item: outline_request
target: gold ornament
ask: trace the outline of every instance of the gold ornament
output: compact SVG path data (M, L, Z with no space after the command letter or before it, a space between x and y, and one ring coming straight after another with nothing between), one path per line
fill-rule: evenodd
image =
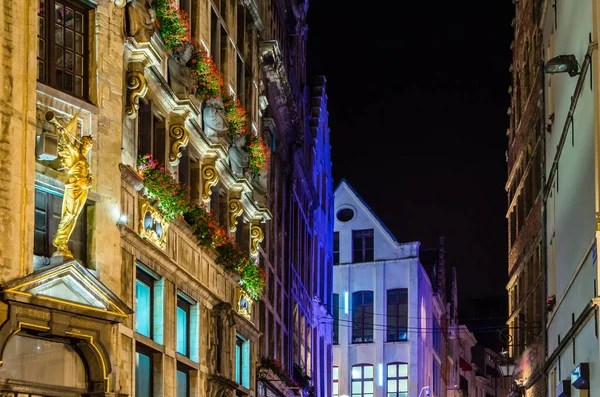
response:
M218 174L216 168L213 164L205 164L202 168L203 187L202 198L205 203L210 202L211 187L218 183Z
M92 146L92 136L77 137L78 121L78 115L74 116L65 128L55 118L53 112L46 112L46 120L54 124L58 133L58 152L62 166L63 166L69 178L65 184L61 218L52 244L58 249L52 256L62 256L72 258L72 254L68 247L68 241L74 229L78 217L85 205L88 193L92 183L92 178L87 159L87 155Z
M256 225L253 225L250 232L251 242L250 253L254 256L258 255L258 251L259 245L263 240L264 239L264 235L262 230L260 226Z
M170 137L174 140L171 147L171 151L169 155L169 160L172 165L177 165L182 155L179 149L188 145L189 139L189 135L187 131L183 125L179 124L175 124L170 127L169 130Z
M243 213L243 207L240 200L236 198L229 198L229 208L230 216L229 231L233 233L237 230L237 217Z

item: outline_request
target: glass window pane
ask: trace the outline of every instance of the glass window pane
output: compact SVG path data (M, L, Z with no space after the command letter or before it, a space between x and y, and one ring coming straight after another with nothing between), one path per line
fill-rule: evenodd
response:
M67 7L66 6L65 15L65 26L66 26L72 29L73 28L74 20L74 13L72 9Z
M364 374L363 378L366 379L373 379L373 366L369 366L364 366Z
M39 61L38 59L38 74L37 79L42 82L45 82L45 65L43 61Z
M188 377L187 373L178 370L177 372L176 379L177 383L176 396L179 397L188 397Z
M65 64L64 68L67 70L72 71L73 69L73 53L69 51L66 51L65 54Z
M388 372L387 376L391 378L395 378L397 375L397 365L395 364L389 364L388 367Z
M150 338L151 324L151 291L150 287L139 280L136 280L136 332Z
M64 20L64 12L63 5L59 3L55 3L55 19L56 23L62 24Z
M352 384L352 393L355 394L361 394L362 392L362 382L360 381L353 381Z
M151 358L143 353L136 352L136 367L135 374L136 378L135 393L136 397L150 397L152 388L151 381Z
M73 90L73 74L68 72L66 72L65 75L64 83L64 87L63 87L67 92L71 93Z
M187 312L183 309L177 306L177 352L183 355L187 355Z
M83 14L76 12L75 17L75 30L78 32L83 32Z
M388 392L396 392L397 390L397 381L395 380L388 380L387 383L387 388Z
M62 89L63 85L63 71L60 69L56 69L55 72L55 77L57 86Z
M64 43L63 39L64 35L63 27L58 25L55 25L55 44L58 45L62 46Z
M338 380L339 378L339 367L334 367L332 373L333 378L334 380Z
M408 380L406 379L400 379L398 382L398 387L399 391L407 391L408 389Z
M83 80L81 77L77 76L75 78L75 89L74 91L75 95L80 96L78 97L83 97Z
M40 16L38 18L38 35L44 37L45 35L45 18Z
M241 363L242 357L241 358L242 351L240 343L236 343L236 355L235 376L235 380L237 383L241 383Z
M339 386L337 382L336 381L333 385L332 392L333 390L333 395L338 395L339 393Z
M38 39L38 57L42 59L45 59L45 41L42 39Z
M45 0L40 0L38 3L38 12L40 15L44 15L46 10L45 4Z
M364 393L372 394L373 392L373 381L365 381L364 384Z
M64 56L63 55L63 49L60 47L55 47L56 63L56 65L57 67L62 69L63 67Z
M83 36L80 34L76 34L75 37L75 49L78 54L83 54Z
M69 49L73 49L74 47L74 34L72 30L66 29L65 32L65 47L67 47Z
M399 364L399 370L398 370L400 378L401 377L407 377L408 375L408 364Z
M352 379L361 379L362 377L362 367L358 366L352 368Z

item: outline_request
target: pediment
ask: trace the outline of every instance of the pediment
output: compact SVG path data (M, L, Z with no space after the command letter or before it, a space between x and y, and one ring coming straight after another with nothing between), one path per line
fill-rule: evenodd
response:
M72 260L61 264L47 267L35 272L28 276L11 282L3 288L3 295L7 300L27 301L34 304L97 317L124 318L133 311L105 286L87 269L76 260Z

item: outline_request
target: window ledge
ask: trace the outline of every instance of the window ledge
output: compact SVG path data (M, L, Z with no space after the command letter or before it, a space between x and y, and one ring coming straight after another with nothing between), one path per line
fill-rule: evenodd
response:
M407 343L409 342L408 338L407 340L390 341L383 342L385 343L392 344L402 344Z
M93 104L65 93L59 90L39 82L36 82L36 91L64 102L84 110L95 115L99 114L99 108Z
M154 350L158 352L163 353L165 352L164 346L159 344L153 340L141 334L136 331L134 331L134 339L137 343L141 343L145 345L145 346Z
M176 352L176 357L177 361L178 361L194 370L198 370L199 368L199 364L187 357L181 354Z

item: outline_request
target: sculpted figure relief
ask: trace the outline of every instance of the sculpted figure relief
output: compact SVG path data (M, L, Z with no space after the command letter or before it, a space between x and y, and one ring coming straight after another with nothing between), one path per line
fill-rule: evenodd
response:
M242 134L234 140L233 144L229 149L229 158L230 166L234 175L237 177L244 177L244 172L247 168L249 163L249 156L244 147L246 144L246 136Z
M207 136L212 137L228 132L229 127L227 119L224 113L224 107L221 98L212 98L207 100L203 110L204 129Z
M155 10L151 8L148 0L129 0L127 7L128 29L128 34L138 42L148 42L155 31L155 27L156 15Z
M193 45L187 45L183 51L177 52L169 58L168 64L169 72L169 78L171 87L175 93L184 97L185 98L190 94L194 92L194 86L189 68L187 66L188 61L190 60L193 54Z
M68 179L65 185L61 217L54 239L53 244L57 249L53 256L74 257L68 247L68 241L74 229L77 218L84 207L92 181L87 155L92 146L92 136L77 137L78 115L74 116L65 128L54 118L53 112L46 112L46 120L54 124L58 134L58 152L62 166L66 171Z

